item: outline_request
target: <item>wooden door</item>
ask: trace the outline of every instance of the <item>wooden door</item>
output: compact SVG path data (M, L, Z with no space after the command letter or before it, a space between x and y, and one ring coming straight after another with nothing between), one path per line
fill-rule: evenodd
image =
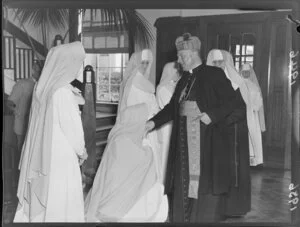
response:
M228 23L224 23L210 24L208 27L208 42L207 55L210 50L215 48L219 49L223 49L228 51L232 54L237 70L239 69L240 65L247 62L253 65L256 72L260 70L260 59L261 55L260 51L262 44L262 36L261 38L262 30L262 23L246 23L233 23L235 24ZM234 17L236 15L230 15L230 17ZM260 75L256 75L259 77L258 80L260 80Z
M199 27L198 18L191 18L183 20L182 18L178 17L171 17L169 18L159 18L155 23L157 30L157 36L156 67L156 85L159 84L164 65L169 62L173 61L177 61L177 52L175 42L177 38L186 32L191 33L191 35L201 37Z
M273 14L272 19L270 37L270 51L268 69L269 67L268 82L268 102L266 108L267 126L267 130L265 142L265 148L267 152L267 160L271 166L288 169L290 169L291 165L291 121L292 117L291 104L291 87L289 75L289 54L291 50L291 29L290 25L286 19L286 14Z
M247 62L252 63L258 79L263 95L266 124L266 131L263 135L264 157L265 165L270 167L285 168L290 169L290 137L291 117L290 88L288 70L288 59L290 48L291 36L291 31L286 18L287 12L283 13L266 13L264 17L251 20L247 19L244 20L240 15L234 15L222 16L223 22L219 20L210 22L207 27L208 36L207 43L207 52L215 48L227 50L232 54L237 70L241 64Z

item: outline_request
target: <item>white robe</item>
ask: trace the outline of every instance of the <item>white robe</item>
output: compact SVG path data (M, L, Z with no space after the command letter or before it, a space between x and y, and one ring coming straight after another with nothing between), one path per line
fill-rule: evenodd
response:
M53 126L52 139L51 158L49 174L49 185L47 201L47 206L44 211L33 220L30 220L24 213L24 206L31 206L25 202L23 205L19 204L14 220L14 222L84 222L84 206L81 174L77 154L82 155L85 148L84 147L84 138L79 109L74 96L69 86L61 87L53 94L53 118Z
M124 217L120 222L166 222L168 215L168 202L167 197L164 193L163 178L162 164L163 156L156 131L151 131L143 141L143 145L147 145L150 146L153 153L155 166L157 177L156 182L150 190L143 196L137 202ZM146 103L148 107L149 113L148 119L152 118L159 110L154 94L146 92L138 88L133 85L129 93L127 101L127 106L130 106L142 103Z
M143 138L144 129L146 120L158 111L154 94L145 92L133 86L131 86L125 109L119 112L119 117L108 138L108 143L103 155L102 160L96 174L93 185L86 198L85 202L86 222L162 222L166 221L168 213L168 203L167 198L164 194L164 188L161 179L160 154L157 136L155 131L149 134L147 138ZM138 104L145 106L148 111L142 111L142 107Z
M162 147L161 149L162 151L162 162L163 182L165 179L167 165L167 162L169 150L170 141L172 130L172 122L168 122L159 129L159 141ZM165 108L163 107L168 104L174 92L176 85L177 84L173 82L175 81L170 81L169 83L162 86L158 86L156 94L156 98L160 109L161 109Z
M246 84L247 87L250 94L250 102L251 102L247 110L249 112L247 116L247 120L249 131L249 144L250 162L250 166L255 166L263 163L263 157L262 136L261 134L262 130L260 125L259 116L259 111L262 106L263 102L259 88L253 83L249 80L245 80Z

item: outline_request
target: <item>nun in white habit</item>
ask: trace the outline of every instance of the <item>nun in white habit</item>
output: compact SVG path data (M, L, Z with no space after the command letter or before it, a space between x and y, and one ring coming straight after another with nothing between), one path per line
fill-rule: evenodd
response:
M20 174L18 189L17 194L19 201L18 207L15 215L14 222L84 222L84 206L81 175L80 168L80 163L87 158L85 147L83 131L77 99L74 93L74 89L70 84L77 76L80 68L83 63L85 56L84 48L80 42L73 42L75 43L66 44L55 47L50 50L47 56L44 68L39 81L34 90L29 122L29 126L23 147L19 166Z
M262 138L261 133L265 131L265 127L264 110L262 95L260 87L255 73L251 65L247 63L248 64L243 64L240 71L240 75L244 78L248 91L250 94L249 105L250 111L248 119L249 137L250 166L255 166L263 164L263 155Z
M164 194L164 187L162 183L162 161L161 152L156 132L154 131L144 137L145 127L146 121L158 112L158 108L154 93L154 86L149 80L150 70L153 59L152 54L150 50L143 50L142 52L134 53L128 64L120 90L120 99L116 123L108 137L108 142L101 162L96 174L93 185L86 198L85 204L86 222L166 222L168 211L168 203L167 198Z
M180 77L179 72L177 68L176 62L168 62L164 67L161 79L159 85L157 86L156 93L156 98L160 109L161 109L165 108L163 107L168 104L173 94L178 81L179 81ZM172 130L172 122L169 122L161 127L159 130L159 140L162 147L162 161L163 179L165 179L167 159L169 151L169 147L171 134Z

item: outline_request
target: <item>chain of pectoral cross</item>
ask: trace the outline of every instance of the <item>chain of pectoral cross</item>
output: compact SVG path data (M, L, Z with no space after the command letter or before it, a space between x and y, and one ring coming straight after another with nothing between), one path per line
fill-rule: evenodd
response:
M180 102L183 99L187 99L187 98L189 95L194 83L195 83L196 78L197 77L192 74L190 74L188 79L187 84L184 89L183 88L182 94L180 98Z

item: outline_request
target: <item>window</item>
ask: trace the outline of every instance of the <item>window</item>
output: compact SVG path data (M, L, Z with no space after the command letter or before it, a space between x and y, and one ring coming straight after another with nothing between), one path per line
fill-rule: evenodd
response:
M123 76L129 57L129 51L128 49L129 43L127 31L121 30L108 31L104 27L108 24L102 21L101 20L101 15L99 12L93 16L91 10L86 10L82 20L82 38L83 46L85 47L86 55L85 65L92 65L95 72L96 84L96 102L102 102L117 103L119 100L119 92L120 84L123 78Z
M230 52L232 53L235 66L238 71L239 71L242 64L249 63L252 67L254 63L255 43L255 36L252 34L245 34L247 33L240 35L232 35L230 36L231 42L231 48Z
M119 91L120 85L122 81L124 72L127 64L129 56L128 54L119 53L117 54L87 54L85 64L89 64L93 66L96 76L96 102L119 102Z

